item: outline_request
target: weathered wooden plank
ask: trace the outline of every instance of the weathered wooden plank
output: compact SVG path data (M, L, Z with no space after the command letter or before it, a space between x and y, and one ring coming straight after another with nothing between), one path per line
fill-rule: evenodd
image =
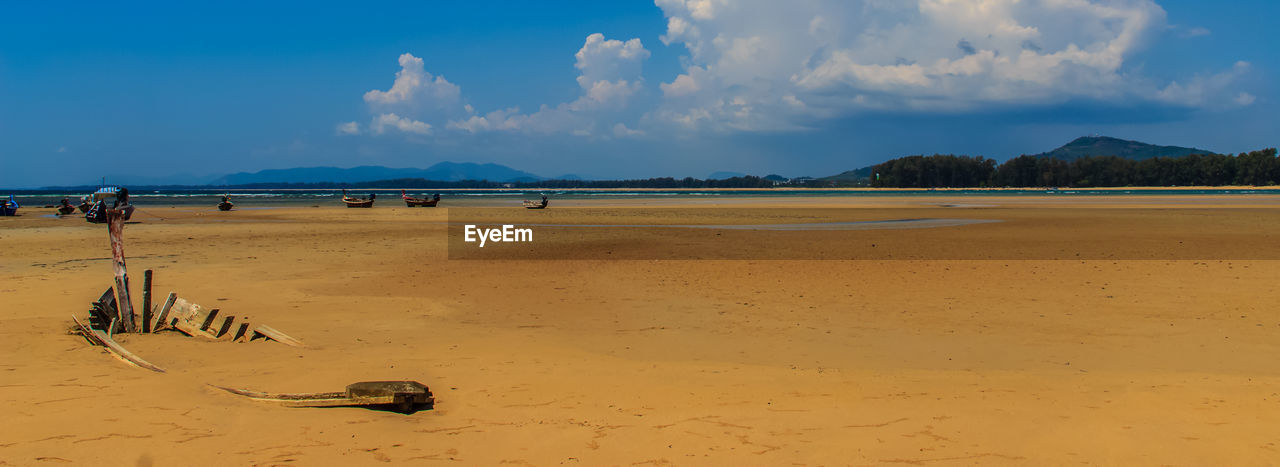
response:
M91 320L90 325L102 330L108 330L111 322L118 316L115 307L115 291L114 287L109 287L100 297L98 301L94 302L91 311Z
M152 331L158 331L163 328L168 327L166 320L167 319L171 309L177 299L176 293L170 292L167 297L165 303L162 305L157 314L157 318Z
M96 329L108 330L110 324L115 318L114 308L110 308L104 305L100 302L93 302L90 312L90 326Z
M122 210L111 209L107 211L109 236L112 249L113 265L117 297L117 309L125 332L136 332L136 322L129 292L129 285L124 256L122 235L124 214Z
M72 316L74 321L88 339L93 342L106 348L110 354L123 361L131 365L153 371L164 373L164 369L152 364L132 353L116 342L109 336L101 331L93 329L83 324L73 315Z
M237 342L243 339L248 339L247 333L250 325L248 321L242 320L232 340L233 342Z
M113 287L109 287L101 296L97 302L106 306L115 307L115 292Z
M415 381L374 381L349 384L345 392L307 393L269 393L209 385L219 389L256 400L272 402L291 407L383 406L395 406L404 413L411 413L419 407L430 408L434 406L434 396L426 386Z
M200 306L189 302L183 298L177 297L173 306L170 320L185 320L189 321L192 315L200 310Z
M192 323L199 322L199 329L206 332L210 331L210 328L220 310L215 308L216 309L210 309L207 314L205 314L201 320L197 321L193 319Z
M144 272L142 323L142 333L150 333L152 330L152 308L151 304L152 298L152 289L153 271L147 268Z
M175 319L172 323L172 328L192 337L200 337L217 340L217 336L200 329L195 325L186 320Z
M253 329L255 333L284 344L296 347L302 347L305 345L302 342L279 331L266 325L260 325Z
M216 334L216 337L221 338L228 334L234 321L235 317L231 315L227 315L224 319Z

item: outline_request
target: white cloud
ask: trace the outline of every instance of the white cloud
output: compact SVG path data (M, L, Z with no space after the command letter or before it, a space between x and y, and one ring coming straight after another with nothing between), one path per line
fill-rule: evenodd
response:
M686 96L697 92L700 88L695 80L688 74L681 74L676 77L672 83L660 83L660 88L667 97L675 97Z
M624 42L617 40L606 40L603 34L595 33L588 36L580 49L575 55L575 66L581 73L577 81L582 88L589 88L597 82L639 77L641 69L641 63L650 56L650 52L644 48L640 39L634 38Z
M360 133L359 124L353 121L349 122L341 123L337 124L335 128L335 132L340 135L355 135Z
M408 118L402 117L394 113L387 113L375 116L369 127L371 132L380 135L385 133L389 130L394 130L406 133L422 135L430 134L432 126L426 123Z
M456 85L449 82L442 76L434 76L425 70L423 60L407 52L399 56L400 71L396 72L396 78L388 91L371 90L364 94L364 101L373 108L383 110L439 111L454 112L461 108L461 89Z
M1175 81L1154 93L1155 99L1170 104L1190 107L1223 108L1237 106L1244 107L1252 104L1257 98L1251 94L1245 93L1232 93L1232 84L1241 76L1249 72L1251 64L1240 60L1229 70L1211 75L1197 75L1184 83Z
M622 138L629 137L637 137L646 135L644 131L628 128L624 123L618 123L614 125L613 130L614 136Z
M400 68L389 90L372 90L365 93L364 100L375 117L368 127L370 134L384 134L391 130L420 135L432 134L433 121L450 130L471 133L501 131L537 134L564 134L582 136L596 136L596 127L612 128L637 95L643 90L642 64L650 55L638 37L625 41L607 39L603 34L590 34L575 55L575 68L580 71L576 80L583 93L575 100L554 105L543 105L535 113L523 114L515 107L479 114L471 104L464 102L460 87L426 71L424 60L406 52L399 57ZM338 134L357 134L361 129L353 122L337 124ZM626 133L634 137L640 133Z
M802 123L867 111L957 112L992 107L1049 105L1074 100L1140 100L1168 104L1200 106L1227 88L1239 74L1234 69L1222 76L1226 79L1204 78L1187 85L1160 85L1125 68L1126 62L1165 28L1166 12L1152 0L817 0L783 3L772 0L655 0L668 19L663 43L685 47L684 72L660 86L665 100L649 119L685 127L718 130L773 130L795 128Z
M449 120L447 128L475 133L487 131L515 131L539 134L561 133L578 136L594 136L598 124L618 118L618 112L626 109L633 97L643 89L642 64L651 54L637 37L626 41L606 39L601 33L588 35L575 57L575 66L581 73L576 79L583 94L575 100L553 106L543 105L538 111L522 115L516 107L491 112L483 116L474 115Z

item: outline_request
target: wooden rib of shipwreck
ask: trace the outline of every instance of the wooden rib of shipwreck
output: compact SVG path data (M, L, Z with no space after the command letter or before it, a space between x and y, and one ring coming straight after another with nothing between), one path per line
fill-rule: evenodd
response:
M412 413L417 407L430 408L434 406L434 398L428 387L416 381L377 381L353 383L347 386L344 392L307 393L269 393L211 385L212 387L256 400L276 403L289 407L321 407L380 406L393 407L404 413Z
M237 342L251 341L257 339L270 339L294 347L305 347L301 341L282 332L264 324L254 327L245 319L241 319L237 327L236 316L223 316L221 320L218 319L219 309L208 309L184 299L176 297L166 301L166 308L159 312L162 321L167 318L168 322L157 323L156 329L166 328L176 330L191 337L201 337L216 340L227 339ZM237 329L233 334L232 329Z
M163 373L165 370L139 357L126 349L118 343L107 333L97 329L94 329L82 323L72 314L73 320L82 332L82 335L92 343L106 348L108 352L117 358L131 365L141 368Z

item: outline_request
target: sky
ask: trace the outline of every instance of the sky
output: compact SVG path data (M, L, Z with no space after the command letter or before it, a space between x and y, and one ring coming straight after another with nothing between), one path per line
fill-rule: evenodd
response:
M1095 134L1232 153L1276 146L1279 56L1272 19L1280 15L1280 1L1209 2L1182 0L708 0L499 2L479 0L376 5L347 2L26 2L9 5L0 17L0 187L93 184L105 175L121 183L193 183L226 173L309 166L426 167L441 161L499 163L547 177L572 174L590 178L703 177L715 171L821 177L911 154L954 153L1003 159L1050 150L1080 136Z

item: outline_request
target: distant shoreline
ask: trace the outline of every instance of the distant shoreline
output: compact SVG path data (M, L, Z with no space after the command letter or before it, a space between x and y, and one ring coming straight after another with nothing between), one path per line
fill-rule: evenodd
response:
M1095 187L1083 188L1061 187L1054 188L1040 187L973 187L959 188L951 187L929 188L865 187L798 187L734 188L587 188L540 187L524 188L449 188L445 187L389 188L362 187L308 188L224 187L179 187L129 186L137 195L152 191L195 191L215 193L230 191L263 190L279 192L303 192L348 190L355 192L367 191L386 192L404 191L419 192L436 190L454 192L487 192L520 193L545 191L601 192L767 192L960 192L995 192L1056 191L1091 192L1141 191L1247 190L1274 191L1280 194L1280 186L1183 186L1167 187L1153 186L1131 187ZM87 187L51 187L47 188L0 188L0 193L9 194L83 191Z

